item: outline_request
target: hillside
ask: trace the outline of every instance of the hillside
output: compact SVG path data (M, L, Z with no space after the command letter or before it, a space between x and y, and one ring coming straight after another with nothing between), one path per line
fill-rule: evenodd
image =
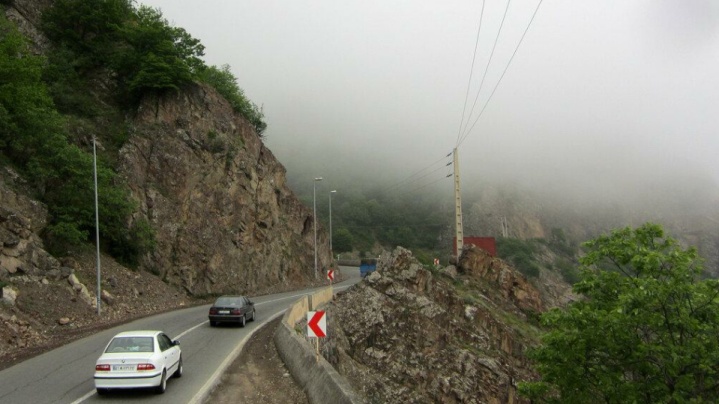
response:
M408 250L399 248L381 262L379 269L359 284L338 296L328 309L328 338L321 348L323 354L348 381L371 402L395 403L406 402L424 403L437 402L482 402L505 403L519 402L516 382L531 378L534 372L524 355L527 348L536 345L539 332L537 325L538 315L548 307L539 291L528 282L525 277L499 259L491 257L480 249L470 247L465 249L456 267L451 266L436 272L425 269ZM566 285L555 285L560 294L568 293Z
M207 298L224 293L258 294L296 288L314 283L313 216L286 185L285 168L262 143L260 124L247 117L247 113L208 83L191 80L173 88L132 92L132 103L121 97L126 92L106 65L78 68L76 77L64 70L62 78L74 77L72 82L48 81L58 57L56 43L45 37L41 22L43 12L53 5L70 3L39 0L2 1L2 10L27 40L18 39L14 27L3 22L3 50L16 79L1 82L4 107L11 112L0 123L10 130L0 140L0 282L3 298L0 308L0 356L4 365L36 348L51 346L99 327L159 311L205 302ZM103 316L94 315L96 305L93 209L91 166L94 137L98 143ZM326 268L330 260L326 233L320 225L318 247L320 268ZM128 7L128 15L158 23L166 33L185 33L168 27L157 14L137 12ZM7 96L30 90L34 96L24 100ZM68 92L54 92L61 83ZM76 238L81 243L71 243L64 236Z

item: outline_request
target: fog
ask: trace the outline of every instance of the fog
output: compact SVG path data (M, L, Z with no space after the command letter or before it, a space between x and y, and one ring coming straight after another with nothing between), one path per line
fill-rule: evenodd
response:
M488 99L507 65L538 4L537 0L511 2L502 24L506 1L486 1L478 43L477 32L483 2L466 0L335 1L141 0L142 4L158 7L172 24L183 27L206 46L206 63L216 65L229 64L248 97L263 108L268 124L266 144L286 167L293 186L312 190L312 177L323 176L325 189L347 189L358 181L375 182L388 191L446 192L451 198L452 180L446 157L463 137L458 149L463 189L475 191L484 184L510 184L579 203L639 203L665 201L681 210L685 202L716 202L719 177L719 107L719 3L714 0L591 1L544 0L492 98ZM469 113L492 55L473 115ZM472 131L459 131L465 106L465 120ZM492 51L500 24L503 29Z

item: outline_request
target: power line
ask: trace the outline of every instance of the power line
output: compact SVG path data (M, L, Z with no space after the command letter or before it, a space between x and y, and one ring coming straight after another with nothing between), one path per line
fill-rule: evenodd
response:
M482 5L476 39L474 52L472 61L471 65L469 78L463 108L462 117L461 119L456 142L458 143L462 134L462 128L464 121L467 103L472 81L473 75L474 66L476 58L477 51L480 35L482 24L485 1L483 0Z
M447 178L451 177L451 175L448 175L443 177L429 183L427 183L414 189L403 193L402 195L408 195L413 194L436 183L446 179Z
M447 165L443 165L429 173L414 180L413 178L423 173L448 157L453 153L449 153L447 156L442 157L421 169L415 172L409 176L386 187L381 188L378 192L383 193L393 189L395 190L425 177L430 174L439 170L445 167Z
M495 50L503 28L511 1L512 0L508 0L505 9L494 43L486 66L483 75L480 85L468 118L467 123L471 120L472 115L474 111L486 78ZM459 146L459 140L457 144Z
M490 95L479 114L470 128L466 132L457 145L457 147L466 139L483 114L486 108L493 96L506 73L517 52L538 12L543 0L539 0L534 12L518 43L513 53L499 79L495 85Z

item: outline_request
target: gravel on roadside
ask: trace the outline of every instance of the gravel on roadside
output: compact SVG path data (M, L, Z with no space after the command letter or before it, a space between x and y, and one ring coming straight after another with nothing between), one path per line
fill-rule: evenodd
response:
M293 404L309 404L306 394L294 380L279 355L275 346L273 335L283 317L279 317L262 327L252 335L239 356L230 366L221 378L220 382L207 399L205 403L222 404L248 403Z

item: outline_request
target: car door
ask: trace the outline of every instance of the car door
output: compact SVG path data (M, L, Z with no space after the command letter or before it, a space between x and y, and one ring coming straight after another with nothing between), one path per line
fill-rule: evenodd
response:
M242 300L242 309L243 313L245 316L245 318L249 318L247 317L250 316L251 311L251 307L249 303L249 300L245 297L243 297Z
M179 347L173 345L169 337L163 333L158 335L158 341L164 362L164 366L167 370L169 376L176 370L179 359Z

